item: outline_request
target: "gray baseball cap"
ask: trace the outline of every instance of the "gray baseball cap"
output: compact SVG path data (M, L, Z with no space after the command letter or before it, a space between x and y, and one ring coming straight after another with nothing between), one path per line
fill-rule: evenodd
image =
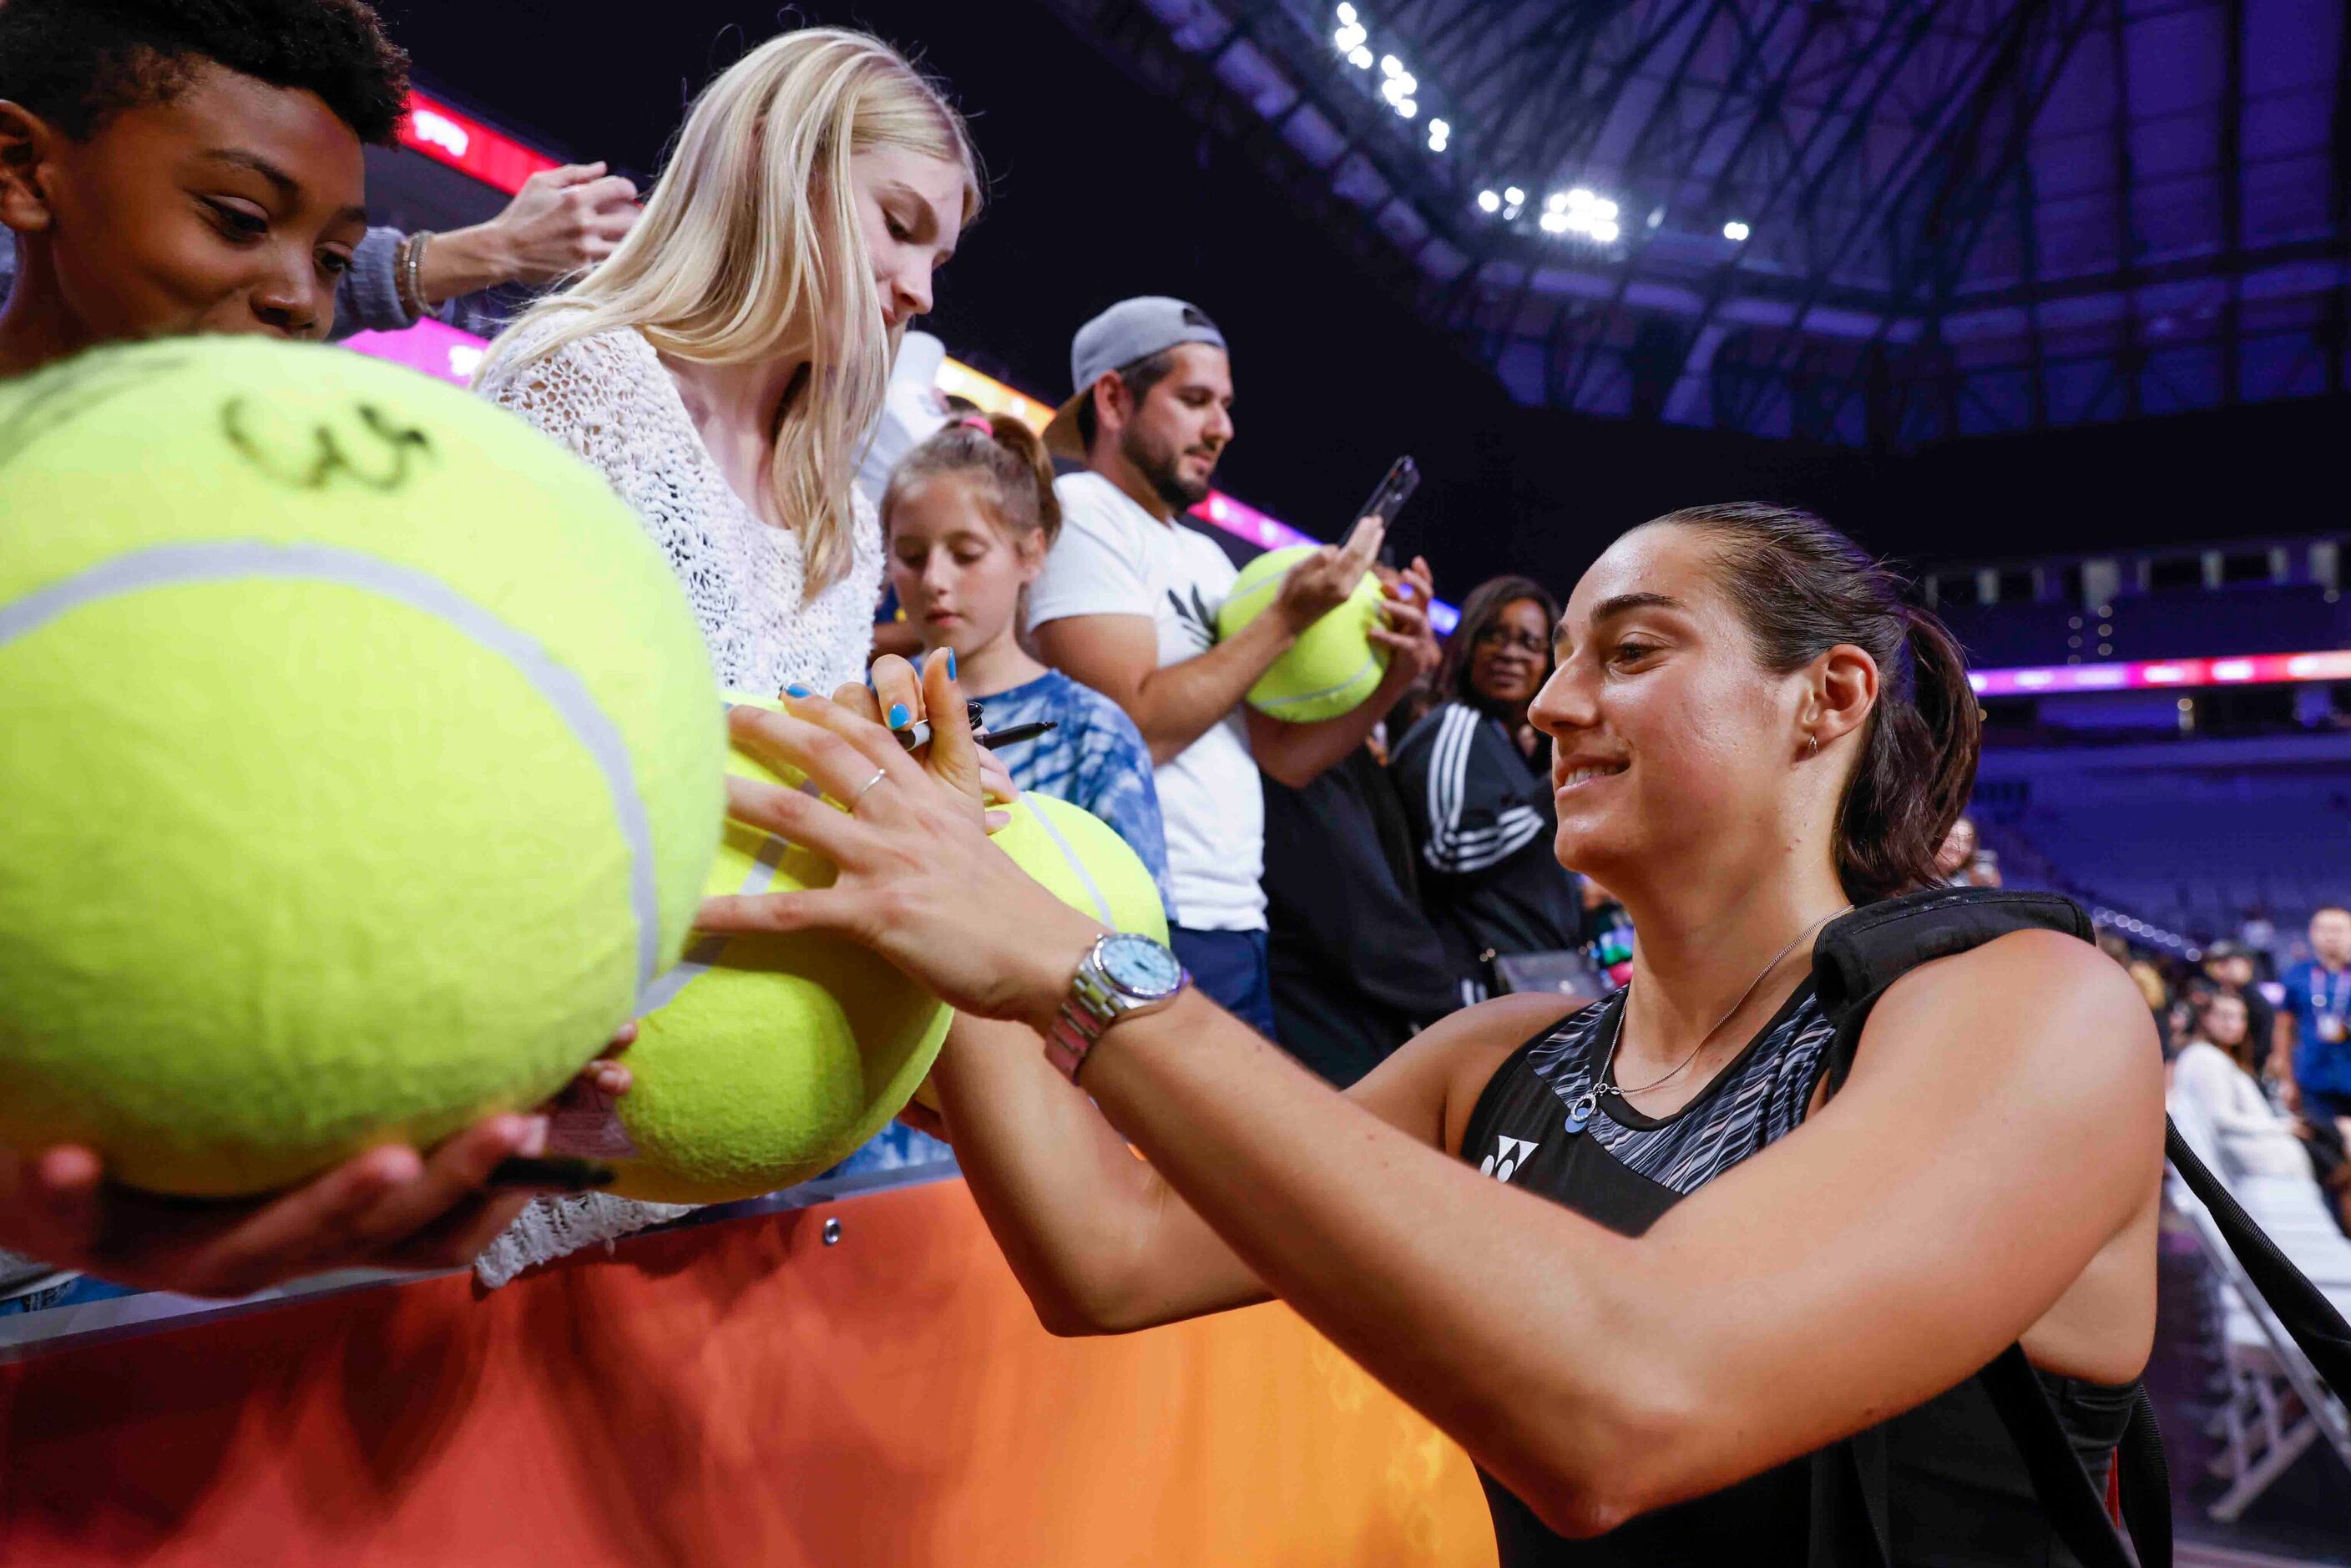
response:
M1182 343L1204 343L1225 350L1228 343L1213 321L1196 306L1171 297L1145 296L1120 301L1080 327L1071 344L1072 395L1058 409L1044 435L1048 448L1066 456L1083 456L1076 427L1076 410L1103 375Z

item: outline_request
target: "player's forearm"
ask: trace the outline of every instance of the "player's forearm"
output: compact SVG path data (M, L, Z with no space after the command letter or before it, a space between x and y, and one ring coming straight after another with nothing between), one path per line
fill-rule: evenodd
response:
M1604 1373L1645 1337L1632 1293L1620 1283L1638 1273L1632 1245L1557 1206L1505 1189L1328 1089L1215 1006L1190 994L1162 1012L1119 1024L1083 1071L1082 1083L1179 1195L1275 1292L1384 1384L1431 1417L1560 1525L1608 1503L1584 1490L1646 1417L1623 1396L1631 1382ZM1608 1346L1604 1354L1560 1356L1564 1342Z
M1086 1098L1051 1068L1032 1029L960 1016L934 1076L958 1159L976 1201L1046 1328L1057 1333L1094 1333L1142 1327L1261 1297L1263 1289L1116 1134Z
M1270 613L1259 616L1237 632L1192 659L1154 669L1139 684L1128 709L1150 749L1155 764L1164 764L1183 752L1241 703L1250 688L1280 655L1294 644L1296 637L1277 616Z

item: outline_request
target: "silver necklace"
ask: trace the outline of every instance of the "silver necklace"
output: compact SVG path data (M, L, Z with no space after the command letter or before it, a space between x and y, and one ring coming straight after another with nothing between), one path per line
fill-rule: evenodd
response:
M1610 1083L1609 1077L1621 1041L1625 1017L1629 1009L1630 980L1626 984L1625 999L1617 1012L1609 1047L1593 1083L1570 1107L1565 1130L1572 1134L1581 1133L1588 1124L1603 1095L1613 1092L1622 1099L1630 1093L1646 1092L1671 1081L1690 1065L1719 1030L1745 1006L1762 981L1797 945L1829 921L1854 907L1849 903L1823 915L1803 928L1768 961L1725 1014L1702 1037L1685 1058L1662 1077L1629 1089Z

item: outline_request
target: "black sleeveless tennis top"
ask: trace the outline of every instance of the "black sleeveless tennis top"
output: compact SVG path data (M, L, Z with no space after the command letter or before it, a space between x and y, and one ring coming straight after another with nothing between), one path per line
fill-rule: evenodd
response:
M1482 1471L1504 1568L1605 1568L1739 1562L1745 1568L1838 1568L1865 1564L1901 1568L2079 1568L2045 1521L2022 1462L1988 1397L1973 1380L1872 1430L1713 1493L1646 1514L1594 1541L1573 1541L1552 1532L1517 1497ZM1579 1132L1568 1131L1613 1038L1624 992L1577 1011L1518 1050L1490 1079L1468 1124L1460 1155L1491 1177L1541 1195L1625 1236L1639 1237L1677 1201L1802 1124L1818 1085L1834 1030L1807 979L1733 1061L1680 1112L1648 1118L1611 1092L1601 1097ZM2105 1385L2040 1373L2067 1433L2100 1488L2130 1413L2136 1385ZM1822 1354L1837 1354L1834 1330L1822 1333Z

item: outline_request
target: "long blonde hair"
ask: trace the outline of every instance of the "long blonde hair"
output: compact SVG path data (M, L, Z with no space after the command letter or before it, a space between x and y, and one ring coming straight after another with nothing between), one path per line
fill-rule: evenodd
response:
M810 354L808 386L778 422L769 478L778 518L800 535L805 597L839 581L852 560L852 479L880 414L902 329L885 331L849 171L852 153L890 146L959 163L965 172L964 221L975 216L982 198L977 160L962 117L900 53L856 30L816 26L784 34L755 48L710 83L695 100L637 225L612 254L565 292L538 300L492 347L477 377L540 359L581 337L633 327L660 352L688 362L732 365L804 350Z

